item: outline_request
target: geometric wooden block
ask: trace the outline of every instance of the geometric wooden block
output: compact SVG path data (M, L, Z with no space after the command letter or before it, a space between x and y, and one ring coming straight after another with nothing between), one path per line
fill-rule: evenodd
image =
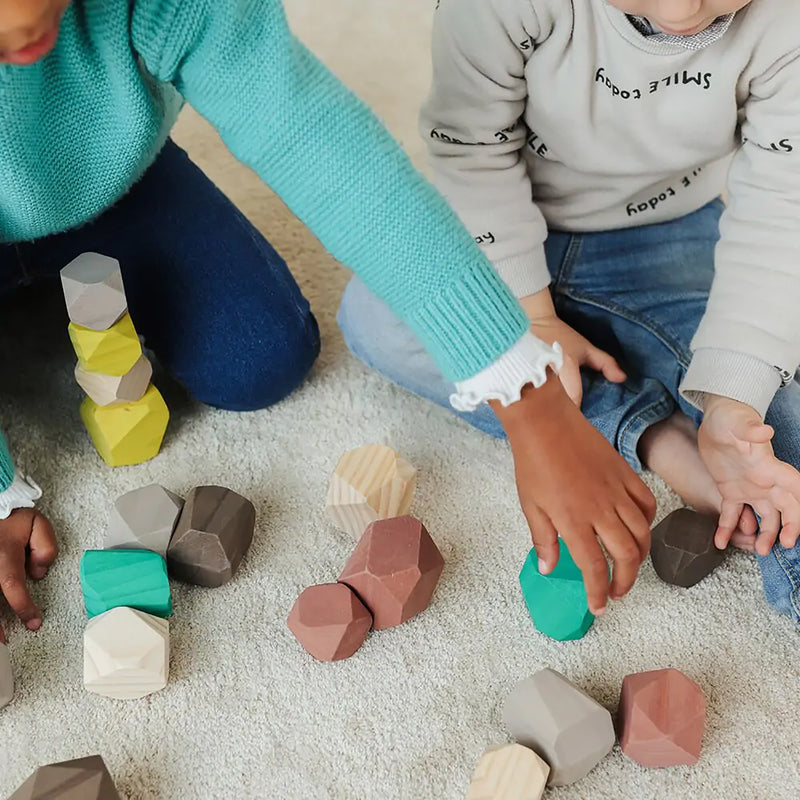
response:
M172 614L172 604L166 566L163 558L157 553L141 550L85 550L80 563L80 579L87 613L90 619L116 607L131 607L159 617L166 617Z
M84 253L76 258L61 270L61 280L69 316L72 321L83 327L100 331L110 327L127 311L127 305L119 262L115 259L95 253Z
M102 407L86 396L80 407L81 418L98 453L110 467L125 466L146 462L158 454L169 420L169 411L163 398L156 387L151 384L142 398L135 402Z
M288 627L307 652L320 661L338 661L352 656L362 645L372 625L372 615L351 589L342 583L317 585L309 587L300 594L292 608L288 618Z
M100 755L89 757L39 767L33 774L8 800L121 800L106 766Z
M514 743L505 745L489 747L482 756L473 774L467 800L540 800L546 787L550 767L532 750L519 744Z
M663 669L629 675L623 681L618 719L621 749L629 757L645 767L664 767L695 764L699 759L705 726L706 704L700 686L677 669Z
M130 371L142 355L141 344L132 322L130 315L127 313L107 330L97 331L70 323L68 331L78 358L79 365L85 370L113 376L122 376Z
M206 587L218 587L228 582L235 574L245 553L252 542L255 524L255 509L250 501L229 489L217 486L200 486L194 488L187 497L167 552L169 571L173 577L186 582Z
M10 703L14 694L14 683L8 647L5 643L0 643L0 709L4 707Z
M126 493L117 499L111 511L106 535L103 544L103 549L144 549L156 552L164 558L177 521L184 504L184 500L156 483Z
M583 577L563 540L559 539L560 553L556 569L544 576L538 570L538 558L535 548L531 549L520 573L519 579L525 604L537 630L558 641L576 640L582 638L594 622L595 617L589 610Z
M543 669L518 684L505 703L503 717L505 724L517 742L536 751L550 766L550 782L554 785L566 785L583 778L611 751L615 741L615 733L610 712L559 673L550 669Z
M131 608L117 607L89 620L84 636L84 686L90 692L114 699L137 699L158 691L166 686L169 666L169 624L167 620Z
M153 372L152 365L145 355L142 355L125 375L119 376L109 375L87 371L78 363L75 368L74 373L76 381L88 396L99 406L108 406L121 403L130 403L141 399L149 386Z
M353 589L373 615L373 627L378 630L399 625L422 611L429 605L444 566L444 559L430 535L420 521L409 515L392 519L375 521L369 525L338 579Z
M390 448L382 445L367 445L348 452L339 461L330 482L326 500L328 513L336 525L357 538L361 536L368 525L373 521L406 515L411 507L416 483L416 469Z
M724 559L726 551L717 549L714 543L717 521L716 517L700 514L688 508L681 508L668 515L653 529L651 537L651 560L657 575L667 583L685 588L693 586L713 571Z

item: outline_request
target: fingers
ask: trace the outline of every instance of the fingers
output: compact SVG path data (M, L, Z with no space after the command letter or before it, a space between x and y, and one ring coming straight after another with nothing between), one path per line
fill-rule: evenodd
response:
M539 572L544 575L549 574L556 567L560 551L557 532L551 521L544 512L537 508L535 508L528 512L527 518L531 531L532 541L537 555Z
M42 580L58 554L58 547L52 525L45 517L37 513L34 519L29 543L30 551L28 570L31 577L35 580Z
M625 372L621 369L617 361L610 354L592 345L588 345L585 356L584 364L603 374L604 377L611 382L620 383L626 380L627 376Z
M781 529L781 516L778 510L774 506L757 504L755 508L759 515L760 519L760 530L756 544L756 552L760 555L765 556L769 554L776 540Z
M0 591L4 594L9 605L29 630L37 630L41 625L41 614L28 592L26 584L25 567L25 552L23 548L16 551L4 550L0 555Z
M618 509L619 519L610 528L598 529L598 533L613 563L612 579L609 591L611 599L618 600L630 591L638 575L639 569L650 548L650 528L640 509L632 503Z
M744 504L730 501L723 499L718 525L714 541L717 548L722 550L727 548L731 538L738 525L738 521L742 515L744 508Z
M581 377L579 368L573 360L565 357L563 365L559 373L559 378L565 390L571 401L580 409L583 390Z
M589 610L596 615L604 614L607 606L609 590L609 575L607 561L593 531L586 531L582 533L573 531L568 544L571 553L576 564L581 571L586 589Z
M657 502L652 492L647 486L635 473L630 473L633 475L633 479L626 482L626 490L643 514L648 526L647 537L648 546L645 555L649 552L649 545L650 537L649 526L654 520L657 508Z
M758 530L758 521L752 508L748 505L746 505L739 519L737 527L740 532L748 537L757 535Z

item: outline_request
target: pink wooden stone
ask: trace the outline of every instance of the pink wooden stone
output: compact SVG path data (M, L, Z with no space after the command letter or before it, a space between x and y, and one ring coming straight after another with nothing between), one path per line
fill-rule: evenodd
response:
M664 767L695 764L699 759L705 726L706 704L700 686L677 669L663 669L628 675L623 682L619 711L620 745L626 755L646 767Z
M292 608L288 618L288 627L305 649L315 658L321 661L338 661L352 656L362 645L372 625L372 615L350 588L342 584L335 583L312 586L302 592Z
M352 588L372 612L374 629L378 630L399 625L422 611L429 605L444 566L444 559L430 535L420 521L409 515L391 519L375 521L368 526L338 580Z

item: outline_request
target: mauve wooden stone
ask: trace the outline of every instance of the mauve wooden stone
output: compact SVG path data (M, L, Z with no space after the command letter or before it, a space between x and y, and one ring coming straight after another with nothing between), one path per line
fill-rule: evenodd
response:
M0 642L0 709L9 704L13 698L14 692L14 682L8 647L5 643Z
M716 518L700 514L690 509L682 508L671 513L653 529L650 555L653 566L658 576L667 583L685 588L693 586L713 571L724 559L725 551L717 549L713 543L717 524Z
M629 757L645 767L665 767L696 764L699 759L705 727L706 703L700 687L677 669L662 669L629 675L623 680L618 718L621 750Z
M373 627L377 630L399 625L422 611L429 605L444 566L444 559L430 535L420 521L410 516L375 521L368 526L338 580L352 588L371 612L373 617Z
M288 618L288 627L307 652L318 660L328 662L341 660L350 657L361 647L372 625L372 617L369 611L349 587L341 583L316 585L309 587L300 594L292 608Z
M250 501L229 489L217 486L200 486L193 489L188 495L167 551L168 568L172 576L185 582L207 587L218 587L228 582L233 577L252 541L255 524L255 509Z
M101 756L97 755L89 757L42 766L11 796L8 800L121 800L106 766Z

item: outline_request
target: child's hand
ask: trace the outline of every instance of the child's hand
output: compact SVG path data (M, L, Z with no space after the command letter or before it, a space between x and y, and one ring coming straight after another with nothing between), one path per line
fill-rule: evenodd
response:
M580 408L582 399L582 385L580 369L584 365L602 373L608 381L620 383L626 379L626 375L611 355L593 345L583 336L557 317L549 290L544 290L519 300L531 322L531 332L538 338L550 344L557 341L561 345L563 352L563 365L559 373L560 380L573 403Z
M703 422L698 430L698 444L701 456L717 484L723 500L715 542L719 549L726 548L747 503L761 516L760 531L755 550L762 556L768 555L779 533L782 546L789 548L796 544L800 530L800 472L775 457L771 442L774 432L750 406L725 397L708 396Z
M515 460L518 492L537 552L544 563L541 572L548 573L555 567L558 557L557 536L561 534L583 575L590 610L597 615L605 610L608 597L618 599L631 588L650 547L650 527L656 508L654 496L623 459L591 425L567 396L561 384L551 376L541 388L526 387L520 401L505 407L494 401L491 405L506 430ZM608 567L600 541L614 563L610 588Z
M58 548L52 527L48 520L34 509L21 508L12 512L8 518L0 521L0 595L4 595L10 606L29 630L37 630L41 625L41 613L31 598L26 585L26 565L28 576L36 581L42 579L57 556ZM5 641L3 630L0 625L0 643Z

